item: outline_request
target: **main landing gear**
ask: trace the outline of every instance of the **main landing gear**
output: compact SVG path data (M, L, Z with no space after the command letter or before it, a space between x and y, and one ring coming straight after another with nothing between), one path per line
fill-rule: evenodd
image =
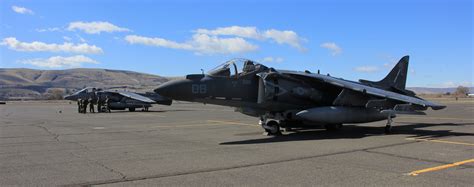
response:
M388 115L386 127L385 125L385 134L390 134L392 130L391 131L392 127L392 124L393 120L391 115Z
M277 136L282 134L280 129L280 125L279 121L275 120L266 119L262 117L259 122L263 129L265 130L264 135L271 136Z

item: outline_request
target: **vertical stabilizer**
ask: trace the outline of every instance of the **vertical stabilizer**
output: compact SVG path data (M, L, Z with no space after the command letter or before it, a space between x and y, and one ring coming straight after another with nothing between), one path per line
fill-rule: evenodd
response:
M405 90L408 68L409 60L409 56L403 56L399 61L386 77L381 80L377 82L370 81L364 80L360 80L361 83L367 84L389 90L393 88L397 90Z
M404 90L406 86L407 73L408 69L409 60L409 56L404 56L390 72L385 78L378 82L378 84L380 84L384 86L398 88L396 89Z

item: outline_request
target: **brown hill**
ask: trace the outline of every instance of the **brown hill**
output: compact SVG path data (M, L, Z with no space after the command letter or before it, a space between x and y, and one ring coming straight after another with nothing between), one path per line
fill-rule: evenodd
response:
M149 91L162 83L167 81L169 79L159 76L129 71L101 69L84 69L55 70L12 69L0 69L0 98L6 99L18 97L22 97L37 98L52 89L61 89L67 93L86 87L111 88L125 88L131 90L147 90Z

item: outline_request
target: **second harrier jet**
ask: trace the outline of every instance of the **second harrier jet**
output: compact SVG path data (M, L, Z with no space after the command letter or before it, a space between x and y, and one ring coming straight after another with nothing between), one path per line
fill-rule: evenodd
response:
M146 111L154 104L171 105L172 100L163 97L158 94L152 92L146 93L138 93L125 91L109 90L105 90L89 87L83 89L65 97L64 99L69 100L77 101L79 99L86 100L90 98L94 100L94 102L100 101L104 104L107 97L110 101L109 106L111 110L123 110L127 109L132 112L137 108L142 108Z
M280 127L299 127L303 125L323 125L328 129L338 129L345 123L364 123L383 120L388 120L385 129L386 133L390 133L392 118L399 114L424 114L423 111L429 108L436 110L446 107L423 99L416 96L414 92L405 89L409 57L405 55L385 78L377 82L362 80L356 82L317 73L273 69L249 60L239 59L229 61L212 70L207 74L195 74L187 75L186 79L170 81L158 87L155 92L170 99L214 104L235 107L239 112L260 118L260 123L268 134L280 134Z

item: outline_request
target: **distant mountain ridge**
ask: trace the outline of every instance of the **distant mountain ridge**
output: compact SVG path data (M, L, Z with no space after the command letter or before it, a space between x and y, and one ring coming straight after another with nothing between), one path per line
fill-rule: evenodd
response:
M448 92L450 93L454 93L456 91L457 87L445 88L437 88L419 87L409 87L406 89L411 90L418 94L444 94ZM474 87L469 87L470 93L474 93Z
M146 90L150 91L155 87L169 80L168 79L160 76L130 71L103 69L90 69L82 68L62 70L39 70L20 68L10 69L0 68L0 98L21 97L32 97L34 98L42 94L53 88L59 88L68 92L86 87L111 88L115 87L136 90Z

